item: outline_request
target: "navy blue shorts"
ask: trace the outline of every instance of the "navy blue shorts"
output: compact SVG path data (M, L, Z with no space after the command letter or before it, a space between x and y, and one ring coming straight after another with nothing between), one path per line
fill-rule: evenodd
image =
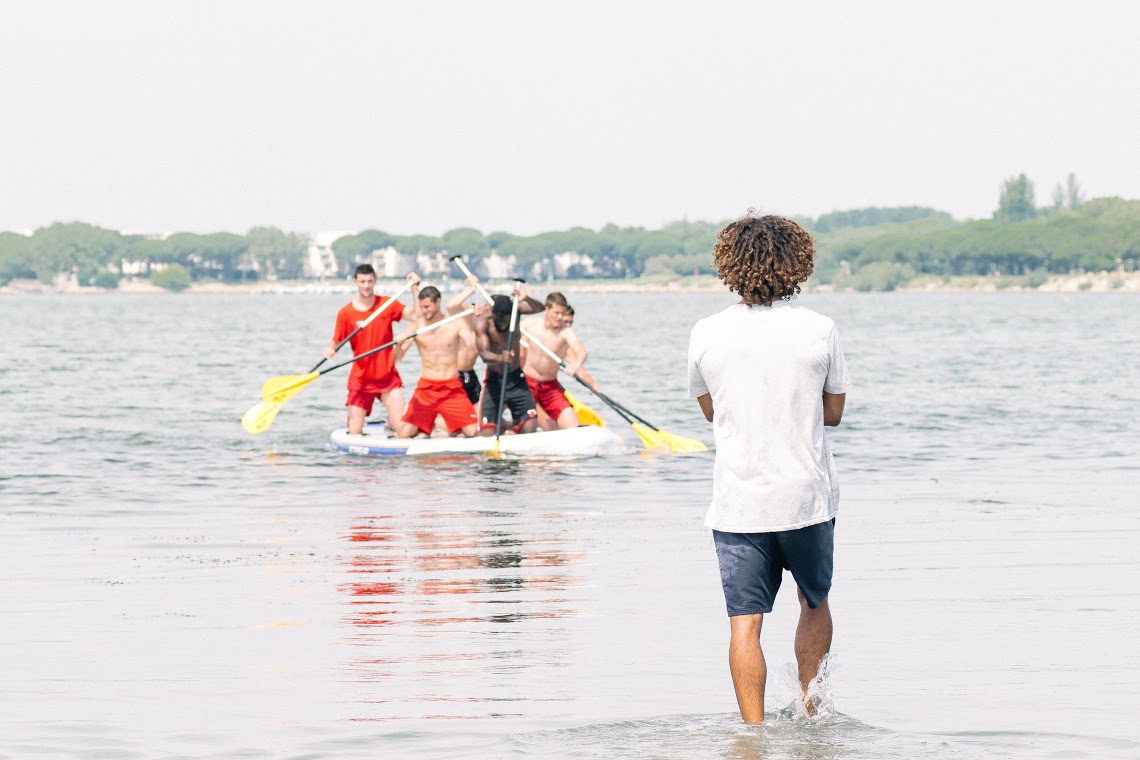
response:
M833 571L834 519L793 530L758 533L730 533L713 530L728 616L770 613L781 583L784 569L790 570L811 609L817 608L830 591Z

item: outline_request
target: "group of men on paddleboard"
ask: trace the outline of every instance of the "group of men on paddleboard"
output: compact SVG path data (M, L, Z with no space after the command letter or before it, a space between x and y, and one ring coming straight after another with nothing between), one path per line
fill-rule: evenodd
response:
M398 336L395 347L355 361L349 374L346 404L348 433L359 434L377 399L386 407L388 426L401 438L431 435L438 421L449 434L468 436L534 432L540 425L545 429L577 427L580 421L557 377L560 367L598 387L582 367L588 354L572 326L575 313L561 293L551 292L544 303L527 295L519 283L511 296L492 295L492 303L467 306L467 299L481 290L477 277L469 275L466 289L447 302L444 316L441 291L432 286L422 287L417 273L407 275L412 301L411 307L375 294L376 276L372 266L364 263L354 270L355 298L338 311L332 339L324 354L333 357L339 344L348 337L354 356L393 340L393 323L407 319L412 325ZM406 408L397 364L414 343L421 358L420 380ZM478 357L487 365L482 387L474 368ZM517 321L511 334L511 316L517 300L517 311L527 319ZM500 418L509 409L512 424L508 428Z

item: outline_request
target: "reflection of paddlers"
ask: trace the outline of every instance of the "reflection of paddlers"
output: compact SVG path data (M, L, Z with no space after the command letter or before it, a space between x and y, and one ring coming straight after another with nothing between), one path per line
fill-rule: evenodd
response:
M799 590L800 616L794 648L806 711L814 714L811 686L831 645L832 621L827 601L832 579L834 530L839 493L834 462L823 427L839 425L850 381L836 328L831 319L790 303L813 270L814 248L811 236L791 220L775 216L749 216L727 225L720 233L713 254L719 277L742 298L738 304L698 322L692 331L688 355L689 391L713 426L716 446L712 500L705 523L713 530L731 631L729 663L741 716L746 723L763 721L766 668L759 640L763 614L770 612L785 568L791 571Z

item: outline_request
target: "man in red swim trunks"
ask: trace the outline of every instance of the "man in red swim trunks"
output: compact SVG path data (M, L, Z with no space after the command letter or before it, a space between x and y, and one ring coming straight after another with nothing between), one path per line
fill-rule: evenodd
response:
M558 380L559 365L545 352L536 346L531 346L525 351L522 368L535 401L556 424L559 429L571 428L579 426L578 416L565 396L565 390ZM544 314L524 320L523 326L533 337L562 359L569 358L565 372L572 375L580 369L587 356L587 352L571 326L566 325L565 314L568 304L562 293L552 292L546 298Z
M477 431L477 414L459 376L458 364L461 351L468 354L475 345L475 335L465 319L460 319L414 338L422 363L420 380L400 424L396 427L399 438L408 438L420 435L431 436L437 415L441 416L449 434L454 435L474 436ZM437 288L428 285L418 293L419 319L400 338L409 338L413 333L444 319L440 309L441 294ZM411 346L411 341L404 341L397 348L397 360L401 358Z
M362 432L366 417L371 413L374 401L379 398L387 410L388 426L394 430L404 411L403 384L395 365L395 359L391 350L386 350L352 363L349 375L346 405L348 410L347 428L349 433L358 434ZM374 293L376 281L375 271L370 264L362 264L355 269L354 282L358 292L354 299L338 311L333 338L324 353L326 358L332 358L336 352L335 347L388 299ZM393 339L392 323L405 317L405 306L397 300L349 341L354 355L387 343ZM413 272L407 278L412 284L413 316L418 299L418 285L420 278Z

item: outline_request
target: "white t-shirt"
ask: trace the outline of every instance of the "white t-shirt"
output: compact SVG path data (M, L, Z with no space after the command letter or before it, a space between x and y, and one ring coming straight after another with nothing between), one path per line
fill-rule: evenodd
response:
M767 306L736 305L699 321L692 330L688 356L689 391L692 398L711 393L714 409L715 456L712 499L705 525L719 531L742 533L790 530L830 520L837 513L839 493L836 469L824 430L822 393L845 394L851 386L836 327L832 319L782 300Z

